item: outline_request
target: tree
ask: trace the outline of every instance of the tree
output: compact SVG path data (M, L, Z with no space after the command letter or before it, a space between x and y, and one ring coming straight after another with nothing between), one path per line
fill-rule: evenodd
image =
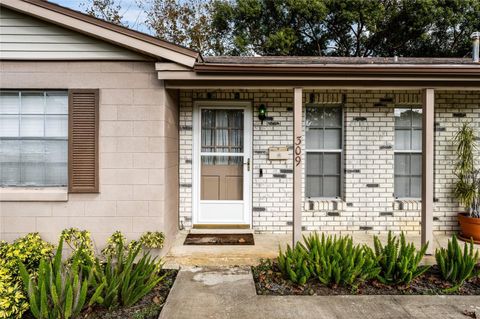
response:
M97 18L119 25L127 26L123 21L123 14L121 14L121 4L116 0L86 0L86 2L82 2L81 6L85 8L86 13Z
M212 54L221 51L221 40L213 33L216 31L211 28L212 6L212 2L199 0L150 0L150 2L144 2L143 7L147 15L146 25L152 29L156 36L165 40L197 50L203 54Z
M435 8L430 14L433 18L433 22L431 27L427 36L420 39L419 43L414 47L409 49L409 54L413 55L439 57L459 57L470 56L472 48L472 44L470 36L473 32L480 30L480 0L437 0Z

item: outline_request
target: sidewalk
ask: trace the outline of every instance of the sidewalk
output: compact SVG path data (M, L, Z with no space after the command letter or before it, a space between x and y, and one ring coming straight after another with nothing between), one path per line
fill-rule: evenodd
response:
M480 312L480 296L257 296L250 268L192 268L180 271L161 314L159 319L224 318L232 319L249 318L281 319L294 318L302 319L325 318L351 319L420 318L450 318L469 319L462 313L466 310Z

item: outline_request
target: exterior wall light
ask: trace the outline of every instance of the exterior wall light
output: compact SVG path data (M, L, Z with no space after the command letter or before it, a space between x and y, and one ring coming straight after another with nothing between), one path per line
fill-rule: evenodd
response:
M266 118L266 113L267 111L266 106L265 104L261 104L258 108L258 113L259 111L258 117L261 122L262 126L263 124L263 122Z

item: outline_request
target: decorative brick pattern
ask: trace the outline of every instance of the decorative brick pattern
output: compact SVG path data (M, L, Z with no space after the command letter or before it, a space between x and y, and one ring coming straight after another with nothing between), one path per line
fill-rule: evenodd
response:
M304 103L344 103L344 166L343 199L334 200L304 199L303 224L304 230L315 230L350 233L359 231L377 233L390 230L418 234L420 230L420 216L421 204L419 200L397 200L393 197L394 187L394 109L396 105L421 107L421 91L330 91L308 90L304 92ZM192 102L197 99L228 100L250 100L254 107L253 130L253 228L259 232L284 232L292 230L292 187L291 160L277 161L268 160L268 147L288 146L291 153L293 122L292 104L293 94L292 90L221 90L208 92L203 90L186 90L180 92L180 127L192 127ZM459 92L445 91L436 93L436 123L445 130L436 130L435 151L435 193L434 232L450 232L457 229L456 212L460 209L452 197L452 186L455 180L452 169L456 154L451 139L462 122L478 118L480 114L480 94L473 92ZM180 130L180 183L191 183L192 132ZM184 226L191 227L191 189L180 189L180 220ZM263 103L267 105L267 114L275 125L265 122L261 124L257 117L257 106ZM466 113L465 119L453 114Z

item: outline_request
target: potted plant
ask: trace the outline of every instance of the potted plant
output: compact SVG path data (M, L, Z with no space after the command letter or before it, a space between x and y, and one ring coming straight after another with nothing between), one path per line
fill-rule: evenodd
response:
M480 202L480 172L476 167L475 159L477 148L477 143L474 128L468 123L464 123L462 127L457 133L454 138L457 148L457 162L455 168L455 174L458 179L454 187L454 194L460 204L466 208L466 211L458 214L458 218L461 230L461 238L465 240L469 240L473 239L476 243L480 243L480 214L479 210Z

